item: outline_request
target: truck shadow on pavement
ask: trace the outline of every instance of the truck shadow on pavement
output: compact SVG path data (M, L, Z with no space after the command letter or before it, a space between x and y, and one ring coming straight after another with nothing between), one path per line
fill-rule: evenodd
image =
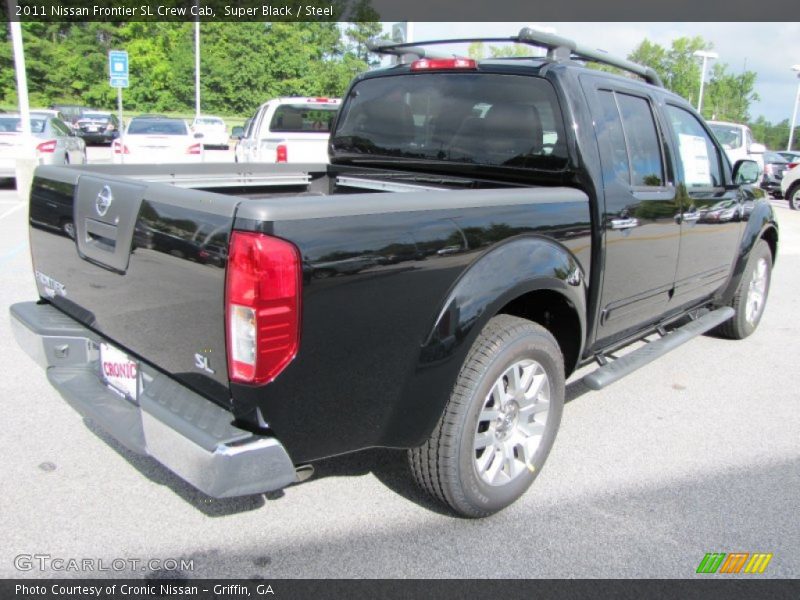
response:
M329 477L358 477L371 474L388 488L402 497L424 508L441 515L455 517L454 513L430 497L415 484L407 462L406 451L376 448L314 462L315 472L312 479L316 480ZM282 491L221 499L210 497L193 487L152 458L132 452L88 418L83 419L88 429L115 451L144 476L154 483L167 487L185 501L209 517L221 517L260 509L270 502L279 501L284 495ZM565 402L570 402L590 391L579 379L566 385Z

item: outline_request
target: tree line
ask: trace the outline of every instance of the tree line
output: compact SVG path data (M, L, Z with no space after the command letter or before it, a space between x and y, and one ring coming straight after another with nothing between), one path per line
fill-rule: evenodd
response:
M22 25L30 101L32 106L46 106L56 102L80 104L109 110L116 106L116 90L108 84L108 50L126 50L129 55L130 87L124 90L125 109L149 112L192 112L194 108L194 22L129 22L45 23L27 22ZM368 68L376 59L366 51L366 39L381 34L381 25L375 21L340 24L333 22L202 22L201 27L201 99L203 112L227 115L249 115L263 102L275 96L340 96L353 77ZM8 26L0 28L0 103L17 104L15 72Z

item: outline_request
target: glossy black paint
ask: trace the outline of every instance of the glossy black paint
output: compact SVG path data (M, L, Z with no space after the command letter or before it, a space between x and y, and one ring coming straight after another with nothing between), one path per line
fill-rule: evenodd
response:
M68 237L68 233L74 225L73 220L73 207L74 185L69 183L40 178L36 178L33 182L29 205L29 220L31 227L45 230L49 230Z
M124 198L120 192L123 182L110 185L118 193L105 218L93 213L80 215L73 204L79 189L73 184L37 178L31 193L31 241L34 269L64 286L64 294L49 294L38 278L39 294L74 318L113 341L133 357L143 358L188 386L225 407L230 407L227 372L224 323L224 261L203 259L203 244L209 237L203 232L221 232L226 246L233 215L225 216L140 198ZM133 209L135 223L132 239L113 241L124 246L125 266L113 265L113 253L103 251L103 246L88 248L93 242L81 225L87 219L97 223L104 219L110 228L119 215L115 211ZM76 215L78 239L72 239L56 226L63 219ZM195 353L207 357L212 373L199 369L195 361ZM82 202L91 206L97 191L85 190ZM52 204L57 205L47 226L42 225Z
M746 186L742 191L746 208L746 219L744 225L744 231L739 244L733 267L729 275L726 285L715 294L717 303L721 305L729 304L739 284L751 251L759 240L764 239L769 243L773 254L773 263L777 258L777 254L779 235L779 230L773 207L769 202L764 191L753 186Z
M436 423L466 352L483 324L508 301L536 288L555 289L573 304L578 315L585 312L585 282L589 272L591 227L586 201L567 204L536 204L505 207L413 212L277 222L272 224L272 234L293 241L301 251L305 267L301 348L296 358L274 382L261 388L232 385L235 413L254 427L258 422L255 408L297 463L372 446L408 447L420 443ZM347 265L330 272L332 262Z

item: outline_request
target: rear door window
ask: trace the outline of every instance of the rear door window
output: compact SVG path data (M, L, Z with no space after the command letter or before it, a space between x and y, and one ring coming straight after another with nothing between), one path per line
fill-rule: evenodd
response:
M637 187L664 186L663 165L659 137L649 101L642 97L621 93L615 93L617 100L627 143L631 172L632 185Z

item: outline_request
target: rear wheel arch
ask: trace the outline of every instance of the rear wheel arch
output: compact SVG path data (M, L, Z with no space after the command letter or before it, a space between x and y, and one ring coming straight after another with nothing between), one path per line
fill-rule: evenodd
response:
M565 371L568 377L578 363L583 346L584 328L576 306L564 295L552 289L539 289L524 294L509 302L499 310L497 314L506 314L522 318L539 324L552 334L561 349L564 360Z
M567 374L574 369L582 351L586 329L586 275L574 255L556 241L538 236L521 236L506 241L479 258L465 271L446 296L423 342L394 414L393 425L386 430L386 445L408 448L418 446L430 435L443 413L460 371L475 341L492 318L502 315L522 318L545 328L556 340L563 357ZM510 271L508 265L524 266L522 270Z

